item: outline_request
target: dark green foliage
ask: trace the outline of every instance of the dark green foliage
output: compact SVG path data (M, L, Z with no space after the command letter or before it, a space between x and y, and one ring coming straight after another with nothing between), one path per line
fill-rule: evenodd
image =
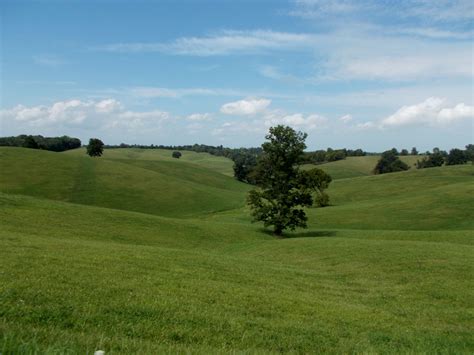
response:
M417 151L416 147L413 147L411 150L411 155L418 155L418 151Z
M303 186L315 192L315 196L314 201L319 207L324 207L329 205L329 196L323 191L328 188L330 183L332 180L331 176L324 171L317 168L312 168L314 169L299 172L299 180L298 182L300 186Z
M0 146L10 146L21 147L46 150L60 152L72 149L80 148L81 142L78 138L74 138L66 136L56 137L44 137L40 135L32 136L34 135L21 135L14 137L0 137Z
M175 158L179 159L182 155L182 153L178 151L173 151L172 156L174 158Z
M468 155L465 151L455 148L456 149L451 149L446 159L446 165L454 165L463 164L467 163L468 159Z
M24 139L23 147L33 149L39 149L38 143L35 140L33 136L29 135L30 136L26 136L25 141Z
M99 139L95 138L91 138L87 147L87 154L92 157L99 157L102 155L103 151L104 143Z
M419 159L416 164L417 169L427 168L434 167L442 166L444 164L445 160L445 159L442 153L438 151L438 152L431 154L428 156L424 157L421 161Z
M408 154L408 150L406 149L402 149L400 153L400 155L405 156L409 155Z
M275 235L281 235L285 229L293 230L297 227L306 227L307 218L303 208L311 206L313 202L312 194L319 186L327 188L328 179L318 180L323 173L316 171L299 171L299 165L303 158L303 152L306 147L304 142L307 136L304 132L298 132L287 126L279 126L270 128L269 133L266 137L268 141L262 144L263 153L258 162L255 172L256 180L261 189L251 190L248 196L248 203L251 208L254 221L262 221L266 227L273 226Z
M248 183L252 184L256 183L255 179L255 175L254 171L257 164L257 156L254 154L246 153L242 153L234 156L234 163L233 168L234 172L234 176L237 180Z
M384 152L381 157L374 169L374 174L381 174L401 171L408 170L409 166L405 163L399 159L397 150L394 148Z
M465 152L467 159L473 163L474 165L474 144L469 144L464 147L466 148Z

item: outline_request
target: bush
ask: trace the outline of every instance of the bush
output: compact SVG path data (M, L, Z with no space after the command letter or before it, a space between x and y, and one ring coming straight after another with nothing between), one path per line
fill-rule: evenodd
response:
M178 159L182 156L182 153L178 151L174 151L172 154L172 157Z

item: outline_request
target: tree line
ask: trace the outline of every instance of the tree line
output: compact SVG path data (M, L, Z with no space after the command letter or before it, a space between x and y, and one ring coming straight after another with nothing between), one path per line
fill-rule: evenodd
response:
M81 147L81 140L77 138L67 136L55 137L44 137L40 135L20 135L18 136L4 137L0 137L0 146L6 146L21 147L33 149L39 149L51 151L60 152Z
M465 150L454 148L448 152L435 147L432 152L428 151L425 154L423 158L415 163L415 167L418 169L437 167L445 165L453 165L466 164L469 160L474 164L474 144L469 144L465 146ZM399 153L396 148L391 148L393 149L383 152L373 171L376 174L380 174L403 171L410 169L409 165L402 161L399 157L408 154L402 154L403 151Z

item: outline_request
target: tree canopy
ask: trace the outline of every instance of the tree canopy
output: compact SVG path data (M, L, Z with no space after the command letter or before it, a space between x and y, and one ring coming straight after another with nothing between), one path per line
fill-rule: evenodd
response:
M403 171L409 169L408 165L399 159L398 155L398 151L394 148L384 152L378 162L374 169L374 174L381 174L395 172Z
M248 203L250 205L254 221L262 221L265 227L273 226L275 235L281 235L285 229L293 230L297 227L306 227L307 217L303 208L312 206L314 201L313 194L320 188L324 189L330 183L330 176L316 168L311 171L303 171L299 169L299 165L303 158L303 152L306 147L305 143L306 133L298 132L287 126L280 125L271 128L266 136L267 142L262 144L263 153L260 157L254 172L256 181L259 187L249 192Z
M100 139L95 138L91 138L87 147L87 154L92 157L99 157L101 156L103 152L103 148L104 144Z

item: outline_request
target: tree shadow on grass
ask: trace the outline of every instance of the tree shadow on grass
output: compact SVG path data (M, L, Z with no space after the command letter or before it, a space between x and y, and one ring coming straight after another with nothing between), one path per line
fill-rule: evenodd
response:
M272 230L262 228L262 232L275 238L276 239L283 239L306 238L310 238L329 237L333 237L337 235L337 231L327 231L323 230L319 231L313 231L291 232L285 232L283 235L279 236L275 235Z

